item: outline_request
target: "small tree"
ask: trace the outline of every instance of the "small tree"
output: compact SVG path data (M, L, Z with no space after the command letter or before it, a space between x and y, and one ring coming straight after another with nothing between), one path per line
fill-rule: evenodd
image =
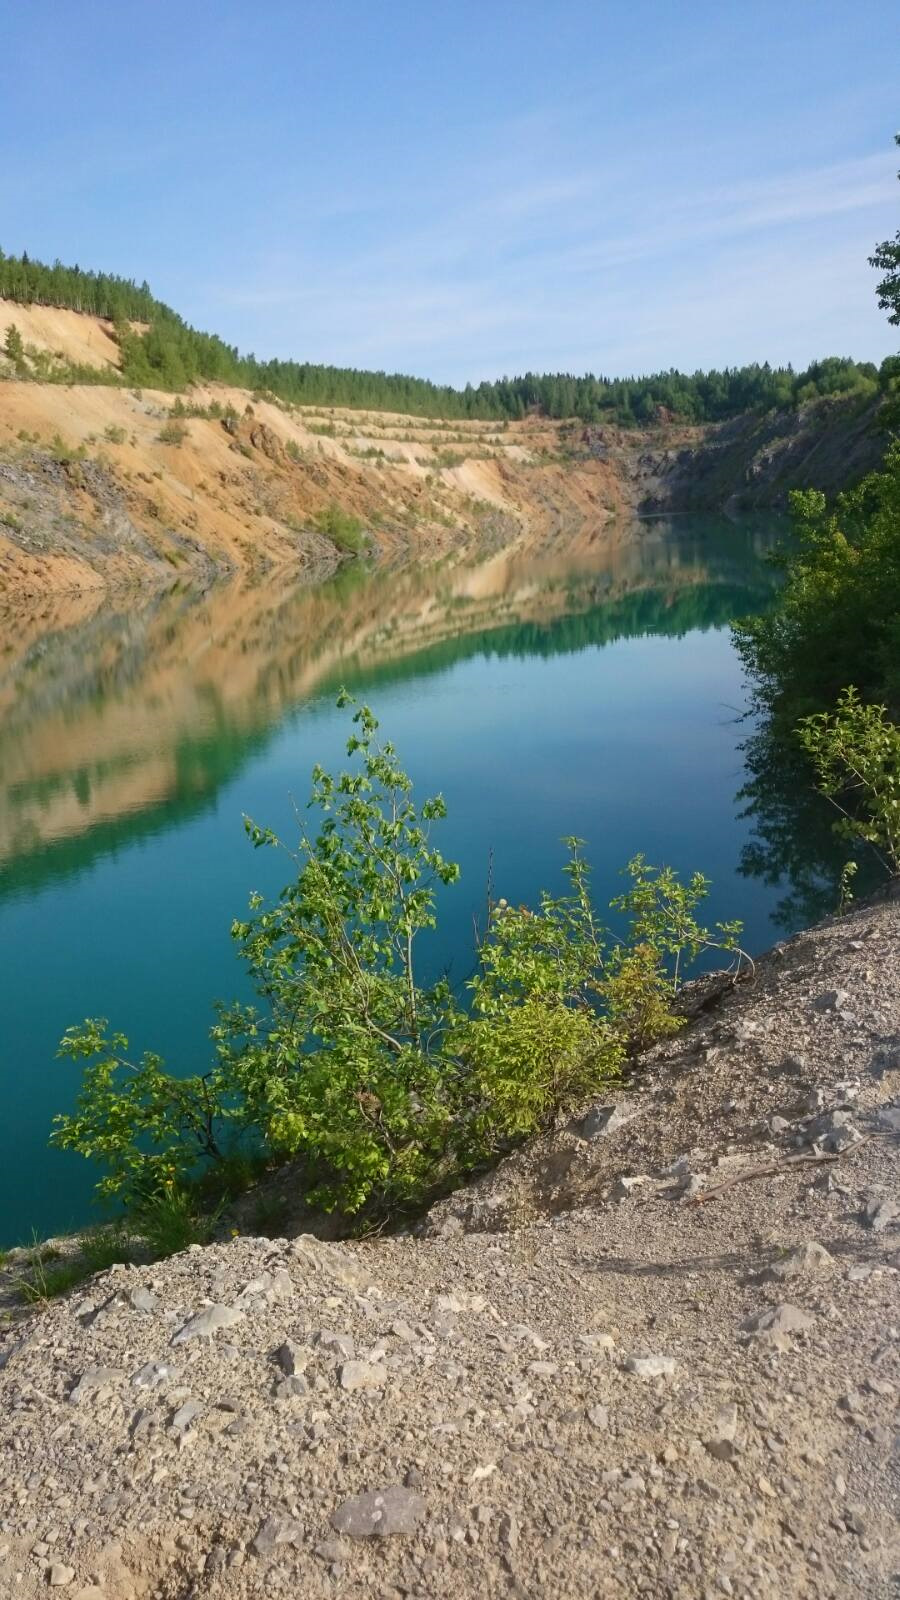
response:
M13 362L17 369L21 369L24 365L25 359L25 353L24 344L21 333L15 323L10 323L7 328L4 340L4 352L8 359Z
M737 926L703 930L693 914L708 885L698 874L683 886L668 869L654 869L638 858L630 864L631 889L614 904L630 924L619 938L596 918L579 841L569 839L568 892L541 896L537 910L492 903L466 1002L444 976L423 984L416 965L419 936L435 927L438 889L455 884L460 870L432 844L430 828L446 814L439 794L418 805L391 743L377 743L377 720L361 706L347 748L356 766L336 776L315 768L310 804L324 819L313 837L301 822L295 850L249 820L245 826L254 846L285 850L294 874L274 905L254 896L249 917L231 928L261 1005L222 1008L212 1032L217 1061L207 1073L182 1080L168 1076L155 1054L132 1063L125 1038L92 1021L66 1033L61 1052L87 1064L76 1112L59 1118L51 1142L103 1160L108 1170L100 1189L136 1207L180 1192L204 1162L226 1174L235 1137L272 1161L298 1157L309 1203L351 1215L396 1213L414 1205L611 1082L634 1049L680 1024L670 1011L685 961L714 946L735 950Z
M820 789L842 813L836 827L845 837L861 839L872 845L892 875L900 874L900 728L889 719L885 706L864 704L852 685L841 694L835 711L805 718L798 727L798 739L814 763Z

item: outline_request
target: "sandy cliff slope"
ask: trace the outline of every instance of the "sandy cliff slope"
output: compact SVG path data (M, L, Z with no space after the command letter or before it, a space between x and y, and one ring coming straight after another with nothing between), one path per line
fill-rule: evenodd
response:
M674 424L629 431L532 418L516 423L444 422L380 412L290 407L221 385L196 387L177 401L191 413L171 423L176 396L101 383L48 382L63 360L113 373L119 356L109 323L74 312L0 302L0 338L14 322L30 352L26 378L0 355L0 599L111 589L132 583L163 585L175 578L204 582L222 573L291 570L316 578L333 568L341 555L315 524L331 506L357 517L375 554L433 556L487 539L567 542L635 512L783 506L789 487L809 483L832 489L875 464L883 446L872 407L825 402L787 413L700 428Z

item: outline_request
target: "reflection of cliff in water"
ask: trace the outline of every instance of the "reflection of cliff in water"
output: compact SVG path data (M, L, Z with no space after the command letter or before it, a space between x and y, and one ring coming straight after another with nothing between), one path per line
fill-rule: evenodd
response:
M76 617L6 619L0 693L0 894L72 873L124 842L182 819L210 802L290 707L345 682L357 688L444 670L455 662L480 653L552 656L647 633L676 636L693 629L726 625L735 615L764 605L775 578L764 557L775 536L729 523L693 520L687 525L659 521L604 535L576 554L503 550L477 562L367 572L350 568L328 585L289 591L237 581L203 593L180 591Z

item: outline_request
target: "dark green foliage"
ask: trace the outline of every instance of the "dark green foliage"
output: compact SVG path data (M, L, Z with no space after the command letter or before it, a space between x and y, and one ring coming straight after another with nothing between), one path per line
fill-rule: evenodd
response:
M152 295L147 284L54 264L51 268L26 257L4 256L0 250L0 297L23 303L62 306L108 318L114 323L122 357L121 374L108 368L70 367L50 376L78 382L125 383L132 386L180 391L197 380L228 382L282 403L312 406L346 406L460 420L510 420L533 413L556 419L577 418L583 423L617 422L627 426L672 417L693 422L724 420L751 411L763 411L819 397L857 393L862 399L887 386L887 377L873 365L835 357L815 363L803 373L766 364L689 374L674 371L616 379L603 376L531 373L458 389L407 376L274 359L265 363L243 355L216 336L197 331ZM150 324L145 334L132 329L131 322ZM333 423L320 430L333 433Z
M820 491L794 492L791 502L798 547L784 559L786 578L779 605L767 615L749 619L736 628L737 645L755 684L758 699L787 728L803 716L832 708L842 690L854 684L864 701L900 707L900 444L890 447L881 471L868 475L858 486L840 495L830 510Z
M25 351L21 333L15 324L11 323L7 328L4 343L4 352L8 359L12 361L18 369L24 362Z

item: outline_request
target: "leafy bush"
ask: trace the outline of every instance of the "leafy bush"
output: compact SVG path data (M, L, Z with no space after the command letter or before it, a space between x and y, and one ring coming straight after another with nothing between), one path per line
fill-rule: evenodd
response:
M363 525L359 518L342 510L336 503L332 503L314 517L315 526L341 550L353 554L359 554L364 546Z
M846 837L863 839L876 849L890 873L900 875L900 729L887 718L886 707L862 703L854 687L848 687L841 695L834 713L820 713L803 720L797 732L800 742L814 763L820 788L834 802L842 814L835 827Z
M116 444L125 444L127 436L126 430L123 426L112 424L107 425L104 431L104 437L108 442Z
M796 492L791 496L796 546L783 560L786 580L778 606L767 615L749 619L735 629L738 648L755 684L760 702L784 724L792 727L799 717L831 708L842 691L854 683L864 701L886 700L891 707L900 704L900 444L889 448L881 471L868 475L858 486L841 494L831 510L820 491Z
M58 1118L51 1142L104 1163L99 1194L123 1199L138 1216L155 1206L170 1233L196 1214L198 1181L208 1201L233 1190L240 1165L298 1157L308 1203L352 1215L385 1215L408 1209L618 1077L630 1052L679 1024L670 1011L686 963L711 947L736 951L737 924L705 931L694 914L708 884L697 874L684 886L669 869L653 869L640 856L629 865L630 889L613 903L629 927L624 938L600 925L578 840L568 839L567 893L541 896L538 910L492 903L466 998L443 977L424 985L417 976L417 939L436 924L436 889L454 884L460 872L432 843L431 829L446 813L440 795L418 804L391 743L378 744L375 718L365 706L355 711L348 751L357 764L336 777L316 767L310 803L324 819L315 837L301 827L291 880L273 905L254 895L249 917L231 930L263 1006L222 1007L212 1031L216 1061L203 1076L173 1078L154 1053L131 1062L125 1038L93 1020L67 1032L60 1053L87 1063L75 1113ZM286 850L274 833L247 820L253 846Z

